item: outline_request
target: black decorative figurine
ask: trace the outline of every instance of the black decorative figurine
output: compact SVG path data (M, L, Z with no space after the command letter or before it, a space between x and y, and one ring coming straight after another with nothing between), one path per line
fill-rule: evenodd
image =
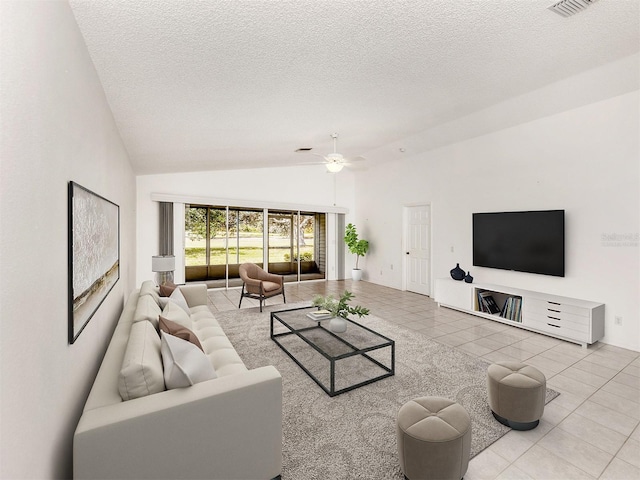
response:
M467 283L471 283L473 282L473 278L470 273L471 272L467 272L466 276L464 277L464 281Z
M450 271L451 276L454 280L458 280L459 281L463 280L465 276L465 271L460 268L459 263L457 263L455 268Z

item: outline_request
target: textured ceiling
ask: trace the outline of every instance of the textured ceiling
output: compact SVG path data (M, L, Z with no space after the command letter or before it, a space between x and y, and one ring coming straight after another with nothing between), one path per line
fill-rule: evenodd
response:
M333 149L330 133L339 132L338 151L348 157L363 155L507 99L639 52L639 0L599 0L582 12L566 19L546 9L553 0L325 0L203 0L74 0L70 2L137 174L291 165L318 161L312 154L293 152L300 147L313 147L313 152L328 153Z

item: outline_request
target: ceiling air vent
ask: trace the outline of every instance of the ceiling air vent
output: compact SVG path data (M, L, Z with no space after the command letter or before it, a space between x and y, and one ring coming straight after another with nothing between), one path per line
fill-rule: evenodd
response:
M568 17L578 13L597 1L598 0L563 0L548 7L548 9L564 17Z

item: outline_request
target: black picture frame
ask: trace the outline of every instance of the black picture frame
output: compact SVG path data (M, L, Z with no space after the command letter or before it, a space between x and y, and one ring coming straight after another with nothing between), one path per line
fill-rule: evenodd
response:
M70 180L68 184L68 301L69 305L68 326L68 342L73 344L111 291L120 278L120 214L118 205L82 186Z

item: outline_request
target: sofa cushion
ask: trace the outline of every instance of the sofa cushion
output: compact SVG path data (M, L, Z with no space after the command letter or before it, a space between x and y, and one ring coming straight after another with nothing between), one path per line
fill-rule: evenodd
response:
M189 329L177 323L172 321L165 318L161 315L159 318L159 326L160 330L164 332L190 342L197 346L201 350L203 350L202 346L197 336Z
M139 296L133 319L133 322L147 321L151 322L154 327L158 330L158 317L161 312L160 308L152 295Z
M197 307L191 308L191 313L190 317L194 325L197 324L201 329L200 325L206 325L219 326L219 324L212 315L210 310L205 306L201 307ZM204 310L200 310L200 308L204 308Z
M164 368L164 378L167 389L181 388L190 386L200 382L216 378L216 373L205 354L192 343L161 331L161 347L162 361Z
M158 304L159 296L159 289L152 280L148 280L141 283L140 294L138 295L143 296L148 295L152 297Z
M157 332L151 323L146 320L132 324L118 380L118 389L123 400L129 400L160 392L165 390L161 352L161 342Z
M162 311L161 314L163 317L193 331L192 321L189 315L180 307L173 301L169 301Z

